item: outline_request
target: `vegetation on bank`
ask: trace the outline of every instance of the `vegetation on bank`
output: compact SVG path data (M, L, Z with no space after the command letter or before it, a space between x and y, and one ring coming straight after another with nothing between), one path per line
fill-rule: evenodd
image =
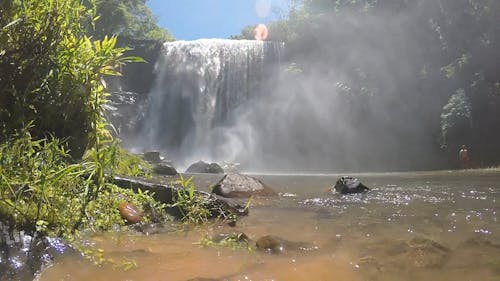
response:
M114 152L116 146L102 147L98 161L94 158L71 164L71 158L57 139L47 139L33 140L27 128L22 130L0 146L0 215L2 222L14 229L21 229L32 233L36 232L40 235L60 236L69 238L81 229L89 229L97 231L106 230L125 225L125 221L121 217L117 206L122 202L129 202L144 209L155 209L159 211L154 216L147 216L143 219L145 223L160 219L156 215L161 213L162 206L146 194L136 194L129 190L123 189L109 183L101 172L101 165L111 174L119 168Z
M116 37L103 36L99 39L90 38L89 30L94 30L99 18L95 12L100 2L73 0L28 0L24 1L1 1L0 10L0 211L1 223L13 230L23 230L39 235L61 236L71 241L82 230L109 230L126 224L117 207L124 202L131 203L143 211L142 223L162 221L164 205L157 202L147 193L135 193L112 184L110 178L117 173L138 176L148 175L149 167L143 161L123 151L111 137L104 115L104 108L107 102L106 84L104 80L107 76L120 75L118 70L124 63L141 62L141 58L124 56L125 48L116 48Z
M107 262L101 251L82 246L78 238L81 231L105 231L119 228L129 223L119 208L137 206L139 215L143 224L166 221L165 205L154 200L150 193L121 188L112 183L115 174L148 177L152 167L140 158L124 151L112 137L104 114L108 96L105 78L120 75L118 71L125 63L142 62L140 58L123 56L130 49L117 47L117 36L107 37L108 33L137 39L172 40L166 31L158 28L143 1L26 0L22 1L1 1L0 12L0 223L12 230L22 230L38 236L61 236L98 263ZM211 212L206 198L194 192L194 185L188 180L180 179L181 188L177 192L170 207L180 209L182 221L190 223L204 223L214 216Z

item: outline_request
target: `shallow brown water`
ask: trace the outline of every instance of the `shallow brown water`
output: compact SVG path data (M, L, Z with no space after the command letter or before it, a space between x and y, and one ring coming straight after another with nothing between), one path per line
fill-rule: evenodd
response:
M365 195L342 196L330 193L329 189L339 175L275 175L257 176L281 194L277 199L254 199L249 216L242 219L236 228L213 225L185 232L174 232L148 236L128 233L117 233L94 236L91 241L104 250L106 256L117 260L124 258L138 265L128 270L106 266L97 267L76 256L64 257L42 273L39 280L187 280L200 277L222 280L408 280L500 280L500 225L497 218L500 207L500 173L493 171L445 171L441 172L382 174L361 174L355 175L366 185L374 189ZM254 240L265 235L276 235L291 241L304 241L315 245L318 249L290 251L280 256L257 251L235 250L224 248L203 248L196 244L202 236L241 230Z

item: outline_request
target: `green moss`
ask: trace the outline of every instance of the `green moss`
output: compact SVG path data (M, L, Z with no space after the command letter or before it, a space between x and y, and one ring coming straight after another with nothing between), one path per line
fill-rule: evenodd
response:
M235 250L239 250L243 249L247 250L251 252L253 251L252 246L250 245L248 237L243 233L238 233L234 232L227 235L223 234L216 237L211 237L208 235L203 236L197 244L203 247L228 248Z

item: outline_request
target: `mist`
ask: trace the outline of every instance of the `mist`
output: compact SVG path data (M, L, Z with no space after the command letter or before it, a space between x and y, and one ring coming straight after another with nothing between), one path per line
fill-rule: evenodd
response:
M442 76L442 66L461 53L449 49L449 42L444 39L443 15L447 15L441 4L427 1L397 5L392 0L391 5L381 5L369 13L355 9L345 9L340 12L326 9L304 17L295 25L289 20L293 40L284 40L270 27L271 42L216 40L165 44L161 58L156 65L158 78L149 96L149 105L139 137L129 144L137 150L160 150L180 168L198 160L239 163L243 171L264 172L345 172L419 170L445 168L449 163L449 155L442 149L440 120L442 109L459 83ZM196 49L204 44L203 51ZM183 44L182 49L173 46ZM436 57L437 52L446 54Z

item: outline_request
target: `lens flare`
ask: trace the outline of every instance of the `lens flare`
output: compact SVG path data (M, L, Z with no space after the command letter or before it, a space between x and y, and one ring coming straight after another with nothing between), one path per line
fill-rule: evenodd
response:
M267 27L263 24L258 24L255 28L253 34L254 32L254 36L255 40L263 41L267 39L268 35L268 31Z
M257 16L261 18L265 18L269 16L271 12L271 1L269 0L257 0L255 4L255 8Z

